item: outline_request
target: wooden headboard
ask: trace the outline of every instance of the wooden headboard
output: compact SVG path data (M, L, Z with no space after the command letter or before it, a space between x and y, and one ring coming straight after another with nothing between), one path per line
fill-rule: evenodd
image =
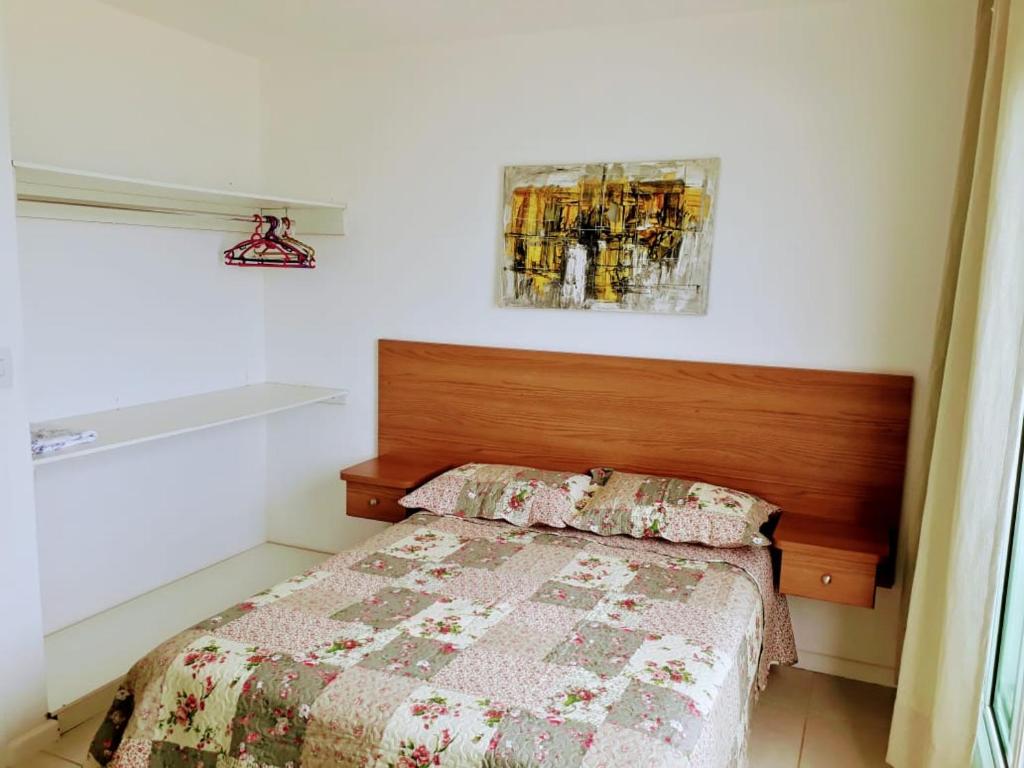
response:
M647 359L384 340L379 341L378 449L381 454L434 455L454 464L472 460L581 471L598 466L700 479L755 493L794 513L898 529L902 496L913 383L909 376Z

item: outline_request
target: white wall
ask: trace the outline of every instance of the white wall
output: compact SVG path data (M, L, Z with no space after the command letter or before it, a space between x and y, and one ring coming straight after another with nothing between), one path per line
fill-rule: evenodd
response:
M241 236L183 230L20 219L19 229L26 351L24 371L31 420L49 419L231 387L265 379L263 277L256 271L223 267L219 252ZM189 184L250 189L262 187L259 66L255 59L89 0L8 0L13 154L16 159ZM256 422L38 468L35 473L44 629L47 633L266 540L265 500L266 428Z
M27 414L25 404L27 382L24 371L19 282L15 232L13 181L9 169L9 118L4 60L4 8L0 3L0 346L11 347L15 354L13 388L0 388L0 555L0 614L3 618L3 630L0 634L0 680L4 681L4 692L0 699L0 765L8 741L42 722L46 709L43 685L44 664L39 597L36 532L33 504L32 468L25 447L28 437Z
M38 421L231 387L266 379L263 321L263 280L259 271L224 267L217 256L222 249L245 235L133 226L54 221L19 218L19 241L28 343L26 351L31 378L30 419Z
M12 134L14 157L19 160L203 186L255 189L262 185L258 104L261 94L259 72L253 59L92 0L5 0L9 7Z
M339 243L322 243L316 275L268 274L266 292L268 367L271 378L343 385L352 390L348 407L329 414L293 413L270 422L272 539L338 548L366 535L374 525L342 518L343 489L332 473L345 462L375 453L375 340L386 337L660 357L910 373L916 377L919 407L926 387L972 37L973 3L963 0L849 0L812 6L516 36L318 59L269 61L263 68L265 93L287 93L305 118L300 121L264 102L265 160L269 176L295 193L336 196L349 204L349 236ZM499 309L494 305L503 164L711 156L721 156L722 165L708 314L701 318ZM874 612L792 600L800 648L809 664L871 679L892 682L897 650L899 593L882 590ZM921 504L922 422L915 412L906 507L912 518Z

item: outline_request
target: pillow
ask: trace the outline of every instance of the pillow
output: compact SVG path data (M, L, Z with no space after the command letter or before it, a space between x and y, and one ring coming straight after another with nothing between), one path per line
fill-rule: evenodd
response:
M599 487L582 507L571 512L564 520L571 527L604 535L626 534L636 538L655 537L678 543L698 543L718 547L765 546L771 543L760 531L761 526L780 508L753 495L697 481L620 472L601 468L591 471Z
M541 470L517 466L470 463L451 470L430 481L398 501L403 507L429 510L437 514L469 518L502 519L519 526L541 524L561 528L565 527L563 520L586 499L592 478L580 474Z

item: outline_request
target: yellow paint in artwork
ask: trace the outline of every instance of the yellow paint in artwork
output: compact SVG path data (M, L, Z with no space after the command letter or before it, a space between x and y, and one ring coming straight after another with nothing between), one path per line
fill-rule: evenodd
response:
M531 280L534 290L541 290L546 282L541 269L541 246L539 241L534 237L527 240L526 257L526 265L531 274ZM524 230L534 236L539 230L540 218L540 212L543 208L540 189L532 188L528 190L524 217L526 225Z
M651 163L615 163L569 166L536 166L506 169L506 225L504 234L506 258L503 269L503 299L516 306L583 307L599 305L669 311L700 304L712 224L713 198L717 176L717 162L668 161Z
M570 221L575 226L575 219L567 204L579 199L576 188L544 187L517 188L513 193L510 230L523 236L519 241L525 249L524 265L533 290L541 293L560 275L563 245L549 236L553 233L547 231L553 223L555 231L565 231ZM559 205L557 221L547 222L544 215L555 205ZM507 247L509 255L514 256L516 240L509 239Z
M601 248L595 264L594 279L594 299L601 302L617 302L621 297L619 293L615 288L617 278L624 267L621 259L622 251L617 248L606 248Z
M532 239L527 246L527 266L531 274L531 281L535 290L540 291L544 289L551 281L548 270L550 266L545 263L544 252L545 248L543 242L537 239Z
M592 265L590 294L595 301L615 303L622 299L615 286L630 280L634 266L628 250L623 250L621 238L628 230L640 233L650 242L656 237L661 251L671 248L670 242L678 239L678 231L701 227L710 207L710 198L701 187L689 187L671 172L658 179L645 181L603 180L597 177L584 177L572 186L549 185L517 187L511 192L509 224L506 233L506 252L511 260L517 260L533 291L541 295L559 282L569 245L579 239L579 221L602 228L600 251Z
M705 195L703 189L699 187L685 187L683 194L683 208L686 214L697 222L702 222L705 215Z

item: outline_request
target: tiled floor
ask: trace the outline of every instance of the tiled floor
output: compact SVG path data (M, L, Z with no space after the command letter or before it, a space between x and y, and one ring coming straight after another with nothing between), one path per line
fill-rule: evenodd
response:
M754 713L749 748L750 768L883 768L894 693L892 689L842 679L791 668L773 670L768 687ZM73 768L82 764L90 739L100 724L98 717L71 730L56 745L17 768Z
M895 693L894 689L852 681L792 668L775 668L772 673L769 684L753 714L749 748L750 768L881 768L886 765L884 760Z
M100 724L102 717L98 716L93 719L76 727L64 734L60 740L46 751L38 753L35 757L16 767L19 768L74 768L82 765L90 742Z

